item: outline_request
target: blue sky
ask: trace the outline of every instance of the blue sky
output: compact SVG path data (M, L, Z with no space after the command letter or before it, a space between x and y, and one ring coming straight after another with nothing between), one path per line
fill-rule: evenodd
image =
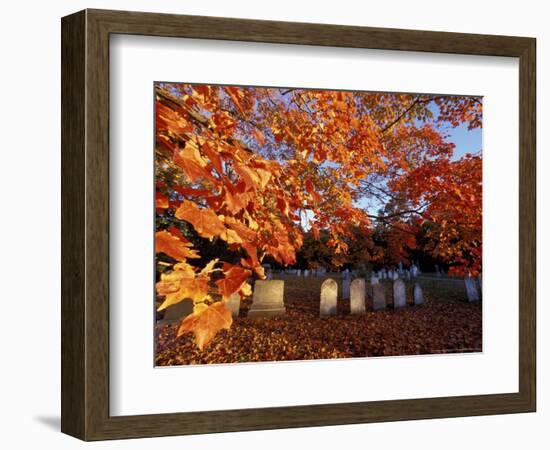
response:
M449 134L448 141L453 142L456 146L453 159L458 159L466 153L476 153L482 150L482 129L478 128L468 131L467 124L463 124L455 128L449 128L448 130Z

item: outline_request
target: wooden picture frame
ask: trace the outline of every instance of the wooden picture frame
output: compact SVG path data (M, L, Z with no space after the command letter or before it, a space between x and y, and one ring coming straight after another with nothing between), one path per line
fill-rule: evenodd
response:
M86 440L114 439L375 422L525 412L536 411L536 341L535 318L536 282L535 123L535 39L531 38L280 22L99 10L86 10L62 18L62 422L62 432ZM324 46L514 57L519 57L520 126L519 153L520 180L519 197L519 391L515 393L298 406L131 416L109 416L109 38L110 34L122 34Z

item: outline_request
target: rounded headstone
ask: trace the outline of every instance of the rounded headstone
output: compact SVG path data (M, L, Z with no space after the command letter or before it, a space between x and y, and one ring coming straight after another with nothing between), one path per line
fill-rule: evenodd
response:
M320 317L336 315L337 309L337 299L338 285L336 281L330 278L324 281L321 286L320 307Z
M365 298L366 292L365 281L363 278L359 278L352 281L350 287L350 304L351 314L365 314L366 310L365 303Z
M393 282L393 301L395 309L406 307L407 303L406 302L406 296L405 285L403 281L398 279Z
M465 286L467 298L469 302L476 302L480 301L480 297L479 292L476 285L475 279L467 275L464 279Z
M380 283L372 285L373 308L374 311L384 310L386 308L385 289L384 285Z
M423 292L421 286L417 283L416 282L413 290L413 294L414 304L416 305L420 305L424 303L423 294Z

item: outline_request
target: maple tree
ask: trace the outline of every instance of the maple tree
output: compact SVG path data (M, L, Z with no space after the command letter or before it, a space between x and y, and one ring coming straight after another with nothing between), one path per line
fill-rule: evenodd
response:
M233 295L250 296L250 277L265 278L262 263L267 256L283 266L294 265L305 238L322 241L329 252L332 267L360 260L404 262L421 241L424 251L449 264L454 272L477 274L481 269L481 157L475 153L453 160L453 146L438 125L457 126L464 123L471 129L481 127L482 104L479 98L467 97L157 83L156 88L156 169L157 253L168 256L156 287L163 300L159 311L185 299L194 301L193 313L182 321L177 335L192 331L201 350L206 348L219 330L231 327L231 314L223 304ZM206 258L200 251L210 245L223 245L227 251L223 257ZM378 214L371 213L373 204L380 206ZM360 251L353 246L359 239L363 242ZM384 246L376 245L376 239L384 241Z

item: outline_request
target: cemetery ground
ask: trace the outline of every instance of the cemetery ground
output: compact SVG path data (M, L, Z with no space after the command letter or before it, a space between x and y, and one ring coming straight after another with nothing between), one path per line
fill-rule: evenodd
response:
M158 322L156 326L156 366L267 361L278 361L431 354L477 352L482 351L482 304L465 302L466 295L463 281L457 278L439 277L423 274L416 280L422 288L424 295L424 304L416 306L412 304L414 282L406 282L408 307L394 310L392 303L392 281L380 280L386 290L386 311L372 311L372 296L366 295L366 315L350 315L350 301L338 298L337 315L319 318L319 299L322 282L329 277L329 273L325 277L310 277L284 276L284 300L286 314L274 317L251 318L247 317L252 302L251 298L241 301L239 316L235 318L230 329L220 331L205 350L199 351L190 332L176 338L179 321L171 323ZM339 296L342 288L342 279L332 274L330 278L337 279Z

